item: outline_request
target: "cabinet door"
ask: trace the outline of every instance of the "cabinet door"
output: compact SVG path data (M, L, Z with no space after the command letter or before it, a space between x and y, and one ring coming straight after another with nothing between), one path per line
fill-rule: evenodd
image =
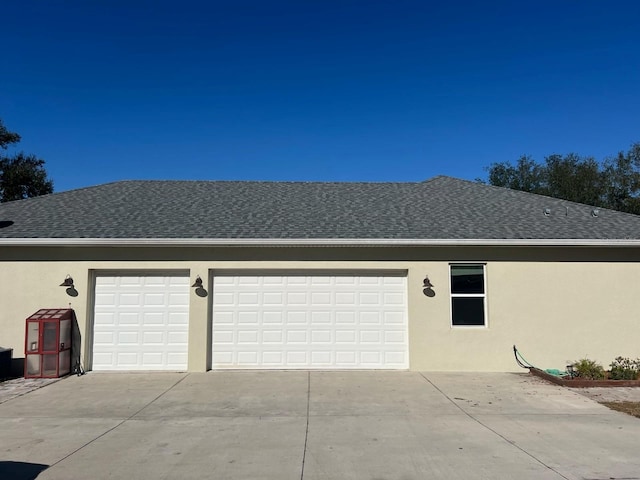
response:
M39 352L40 341L39 337L40 333L40 321L31 321L27 323L27 328L26 353Z
M26 367L25 372L27 377L40 377L42 373L41 368L41 354L27 354L25 359Z
M55 322L44 321L42 324L42 352L58 352L58 327L59 323Z

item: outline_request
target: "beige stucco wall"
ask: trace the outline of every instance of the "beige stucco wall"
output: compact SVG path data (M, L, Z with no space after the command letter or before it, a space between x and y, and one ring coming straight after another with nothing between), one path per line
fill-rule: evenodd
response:
M640 288L640 255L629 249L597 249L403 248L244 248L180 248L21 248L5 247L0 252L0 346L14 348L14 358L23 357L24 319L41 307L59 308L70 306L76 311L82 336L83 362L90 367L90 350L93 285L92 279L96 271L188 272L192 281L200 274L209 293L211 276L218 269L262 269L407 270L410 368L414 370L475 371L518 371L511 350L515 343L530 362L544 368L563 368L567 361L587 356L606 365L616 356L640 357ZM450 327L449 266L452 261L486 261L488 324L486 328ZM189 370L205 371L210 363L210 297L199 297L191 288L189 340ZM67 274L73 277L78 296L70 297L59 285ZM430 298L422 294L422 278L429 276L437 295Z

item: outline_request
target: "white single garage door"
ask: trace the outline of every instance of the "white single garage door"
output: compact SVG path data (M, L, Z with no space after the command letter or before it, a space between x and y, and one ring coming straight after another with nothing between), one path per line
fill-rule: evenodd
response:
M216 274L213 281L212 368L319 369L408 369L408 333L406 303L406 278L405 274L391 275L284 275L270 274L262 275Z
M156 276L145 275L141 276L96 276L92 370L186 370L188 353L189 280L189 276Z

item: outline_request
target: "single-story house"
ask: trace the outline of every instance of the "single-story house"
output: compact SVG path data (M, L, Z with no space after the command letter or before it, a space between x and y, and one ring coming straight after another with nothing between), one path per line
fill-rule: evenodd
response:
M545 368L563 368L569 361L587 357L607 364L617 356L640 357L640 216L442 176L418 183L342 183L223 181L124 181L0 204L0 347L14 348L14 358L24 358L25 318L42 308L73 308L76 312L83 366L88 370L329 369L400 369L442 371L518 371L511 348L515 343L530 362Z

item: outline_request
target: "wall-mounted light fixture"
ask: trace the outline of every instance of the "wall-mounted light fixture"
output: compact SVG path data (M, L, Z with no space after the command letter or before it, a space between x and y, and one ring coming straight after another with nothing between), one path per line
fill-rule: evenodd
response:
M68 274L60 285L62 287L66 287L66 294L72 297L77 297L79 292L75 289L74 282L73 278Z
M200 297L206 297L208 293L207 294L207 290L203 287L203 281L199 275L197 275L195 280L192 286L190 287L195 288L195 293Z
M427 275L424 279L423 282L423 291L424 295L430 297L434 297L435 293L433 289L433 285L430 281Z

